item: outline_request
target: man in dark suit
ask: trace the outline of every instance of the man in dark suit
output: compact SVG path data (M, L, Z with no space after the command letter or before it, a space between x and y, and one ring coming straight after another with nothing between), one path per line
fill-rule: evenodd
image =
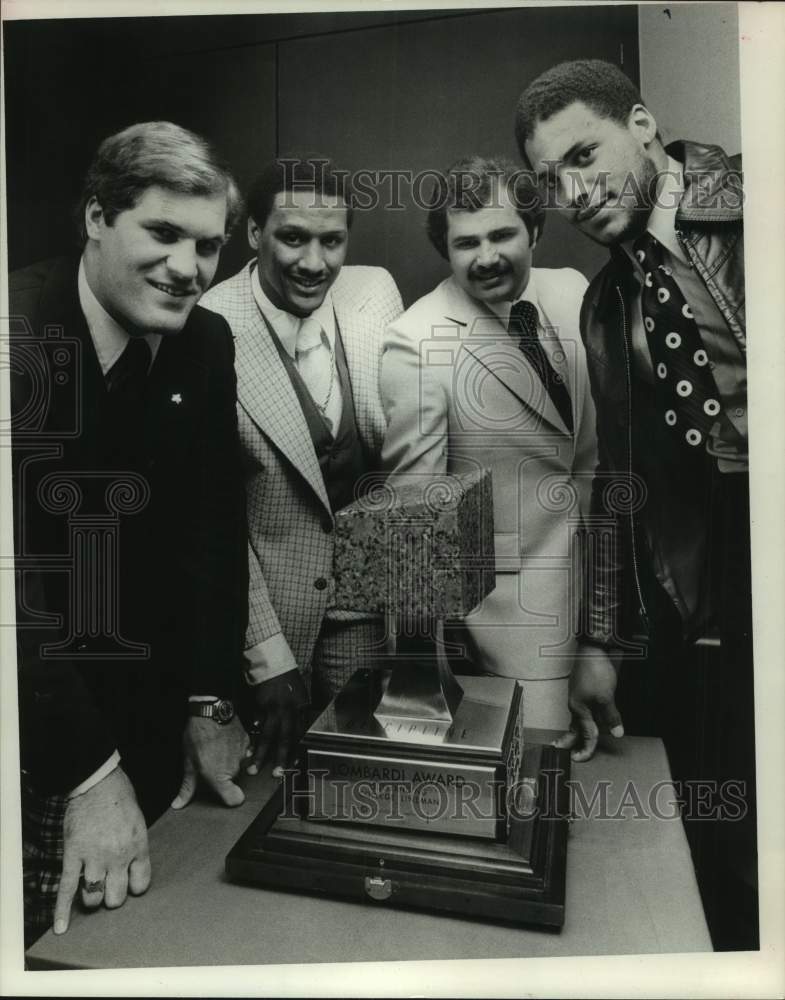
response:
M87 174L80 211L83 255L37 264L10 276L12 415L26 932L29 941L53 921L56 934L64 932L78 887L85 905L116 907L151 881L146 828L170 803L178 808L190 801L200 774L227 805L238 805L245 797L234 781L249 742L229 700L241 663L247 608L245 507L236 419L233 339L225 320L195 305L214 276L221 248L241 206L235 183L204 140L169 122L136 124L105 140Z

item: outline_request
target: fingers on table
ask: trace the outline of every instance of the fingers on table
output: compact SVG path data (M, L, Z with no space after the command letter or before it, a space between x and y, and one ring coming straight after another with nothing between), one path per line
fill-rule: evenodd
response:
M148 852L146 850L135 857L131 863L128 870L128 886L129 890L132 895L140 895L144 893L150 885L151 879L151 864Z
M70 917L71 906L79 885L81 873L81 860L77 855L65 853L60 882L56 899L54 915L54 933L59 934L64 933L68 928Z

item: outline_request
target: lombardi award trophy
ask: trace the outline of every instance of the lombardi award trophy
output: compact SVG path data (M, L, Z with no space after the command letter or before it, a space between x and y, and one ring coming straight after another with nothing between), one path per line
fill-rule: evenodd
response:
M493 509L489 470L396 484L392 478L336 515L335 580L337 608L383 614L395 633L395 652L380 656L380 669L359 669L308 730L299 745L297 765L227 857L227 873L235 880L274 886L558 928L563 924L568 803L569 753L524 740L524 701L520 684L510 678L452 674L443 623L466 618L494 586Z

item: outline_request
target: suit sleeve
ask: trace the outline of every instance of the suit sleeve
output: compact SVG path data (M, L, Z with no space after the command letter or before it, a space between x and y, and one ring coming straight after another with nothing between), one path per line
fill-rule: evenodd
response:
M281 625L269 594L268 587L257 556L249 540L248 549L249 582L248 601L248 625L245 640L245 649L253 647L282 632Z
M237 424L233 339L223 318L212 317L209 374L210 392L199 435L198 470L194 487L187 549L189 562L191 607L188 619L193 624L187 657L190 691L196 694L231 695L241 666L247 620L248 561L245 494L240 443Z
M65 638L64 628L50 622L34 626L33 621L44 621L43 616L62 616L62 602L55 588L63 586L63 575L46 572L41 560L52 548L50 521L36 501L38 481L53 468L51 461L35 461L35 454L51 446L51 440L20 435L16 422L18 416L30 407L30 385L24 374L28 367L25 360L30 353L29 337L20 333L11 338L9 367L12 423L12 498L16 570L15 589L19 719L21 767L29 783L41 794L64 794L77 787L109 758L115 748L114 740L77 666L71 660L46 657L45 648ZM42 266L9 277L10 315L24 318L31 329L36 327L40 293L48 271ZM46 430L56 436L57 420Z
M42 646L58 641L52 628L36 629L17 627L17 653L21 768L31 785L41 794L66 794L99 769L115 751L115 742L78 669L71 661L48 659L41 654ZM16 593L17 621L21 620L26 607L41 612L47 609L42 576L35 568L18 575Z
M418 337L413 337L401 323L394 323L388 328L385 336L381 370L380 390L387 426L382 452L382 468L400 477L443 474L447 467L448 401L444 386L424 359L425 346Z

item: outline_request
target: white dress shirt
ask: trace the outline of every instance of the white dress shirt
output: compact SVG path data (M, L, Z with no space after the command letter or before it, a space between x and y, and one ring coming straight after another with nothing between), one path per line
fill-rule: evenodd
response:
M538 315L538 329L542 331L544 318L538 297L534 273L530 272L526 286L522 292L515 300L492 303L488 303L489 308L496 314L505 327L509 327L510 316L513 306L524 301L532 303L537 309Z
M103 307L90 287L85 271L84 258L81 259L78 274L78 294L80 306L85 317L101 368L105 376L119 359L128 343L130 336ZM143 336L151 350L151 367L155 360L162 338L162 334L148 333Z
M336 333L335 316L331 294L328 290L322 304L310 314L307 318L318 322L322 329L323 355L320 362L324 366L325 376L323 383L325 391L321 399L314 400L318 405L322 404L332 376L332 388L324 414L331 423L333 430L337 430L341 418L343 401L340 383L335 366L335 351ZM297 346L298 337L303 319L277 307L271 301L262 288L258 273L258 268L254 266L251 276L252 291L258 307L272 327L285 350L299 368ZM333 372L329 372L330 363L333 367Z

